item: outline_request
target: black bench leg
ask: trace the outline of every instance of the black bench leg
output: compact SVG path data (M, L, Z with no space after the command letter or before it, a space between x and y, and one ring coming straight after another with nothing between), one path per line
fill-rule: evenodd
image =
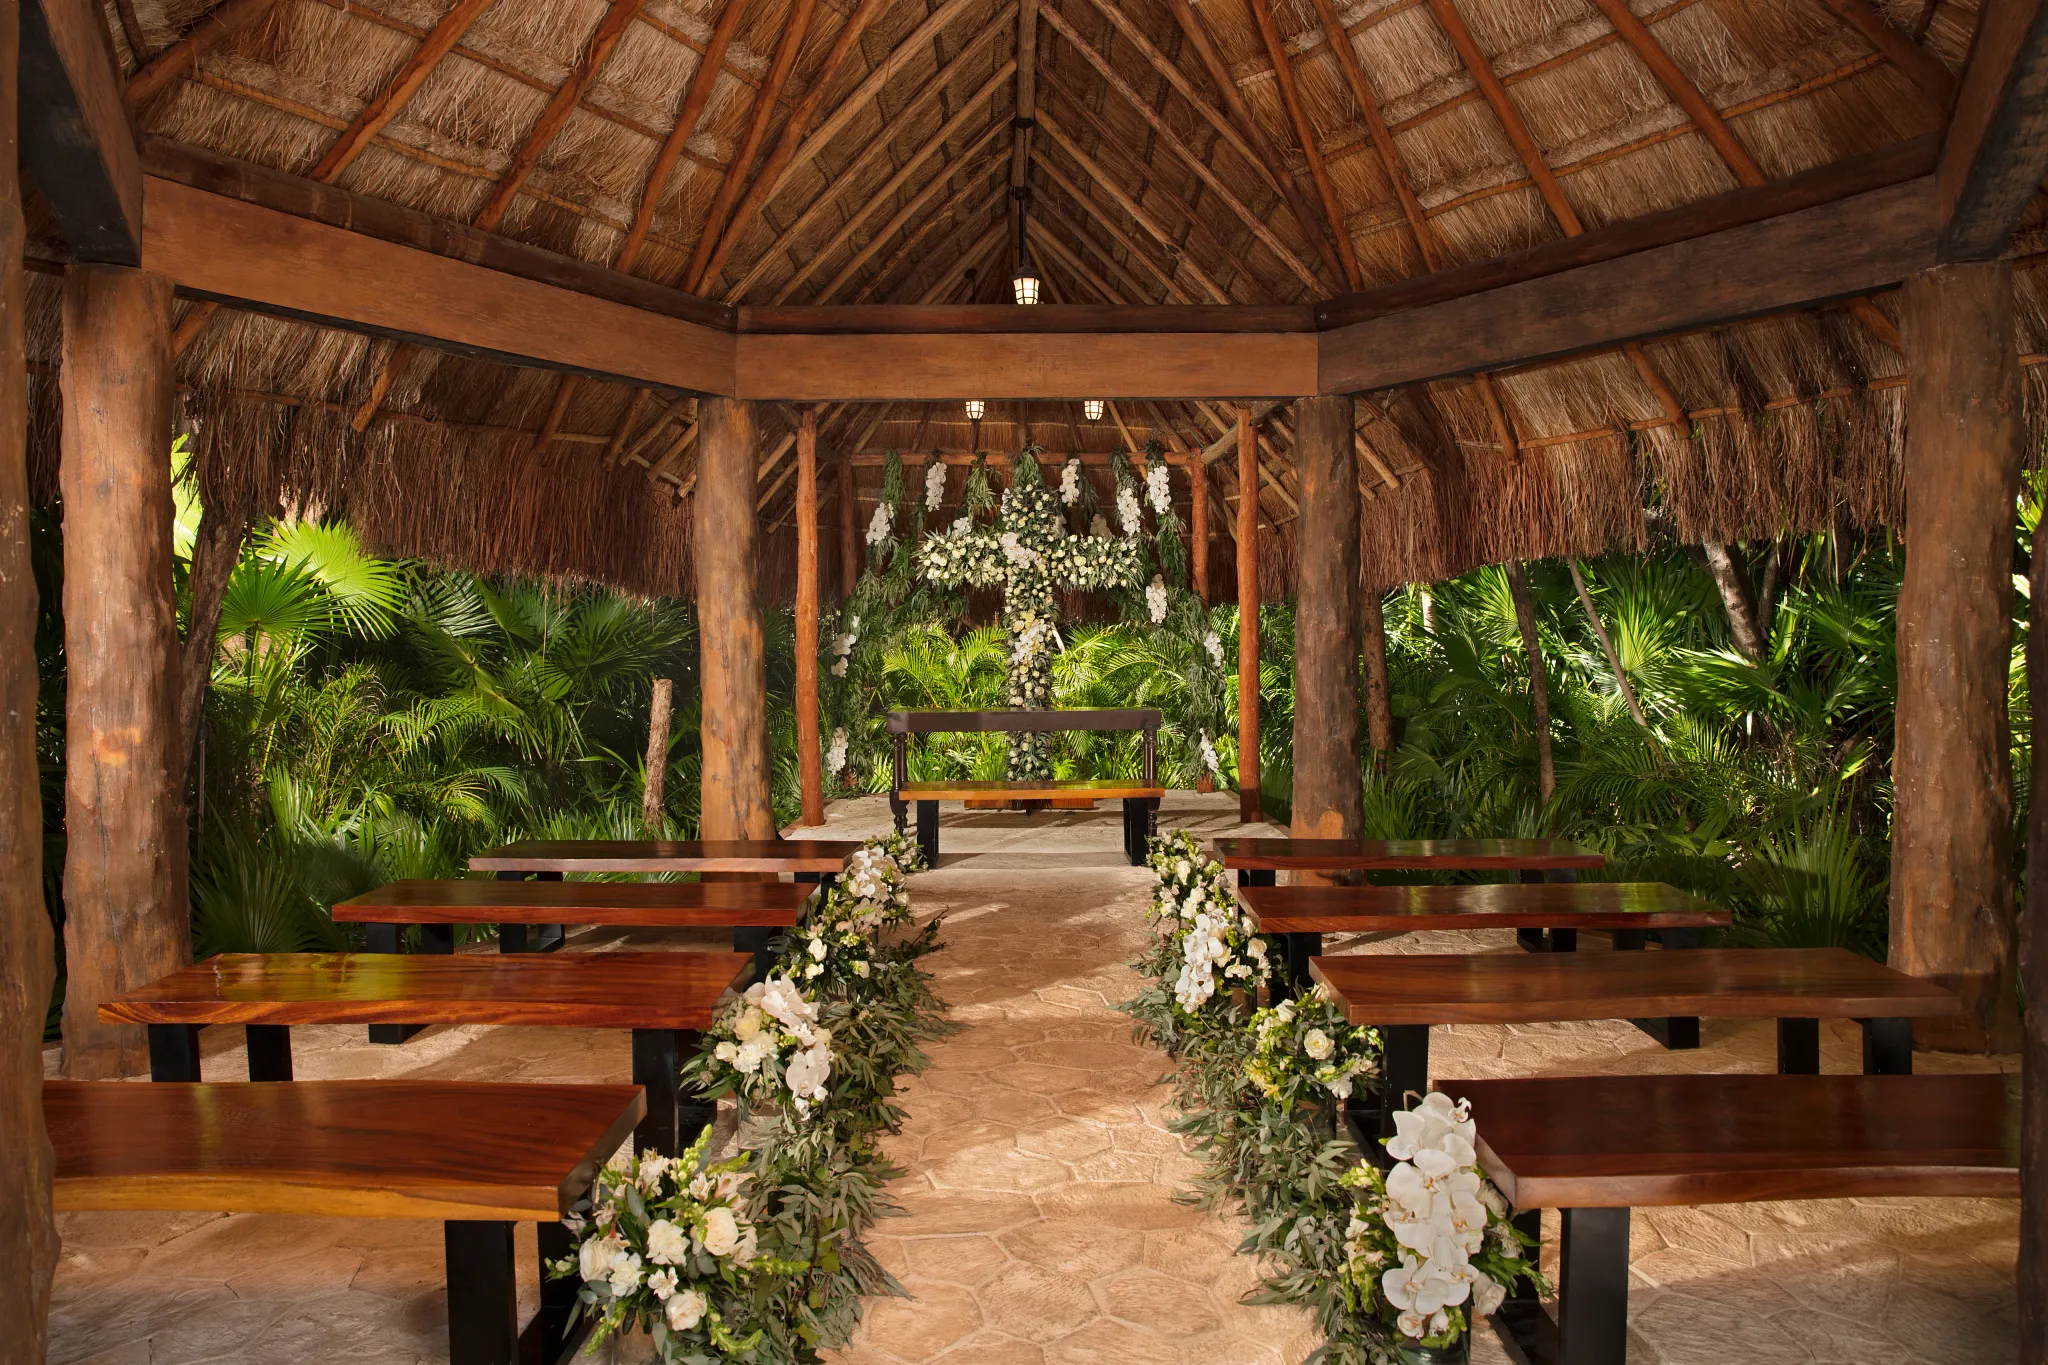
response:
M1267 934L1269 999L1271 1004L1276 1005L1293 998L1289 964L1289 934Z
M404 935L406 926L398 924L373 924L368 926L367 951L378 953L401 953L405 951ZM419 952L426 954L452 954L454 949L454 925L423 924L419 926ZM425 1025L373 1024L367 1027L368 1041L373 1044L392 1045L401 1044L424 1030Z
M1668 1050L1686 1050L1699 1048L1699 1020L1697 1016L1672 1016L1647 1019L1634 1019L1629 1022L1655 1039ZM1642 951L1647 947L1647 930L1615 930L1612 944L1617 951ZM1698 935L1696 930L1660 930L1660 936L1666 951L1697 947Z
M1289 978L1294 994L1299 995L1311 989L1310 959L1322 954L1322 937L1321 933L1297 932L1287 936L1288 940L1287 958Z
M574 1276L558 1279L549 1278L549 1264L576 1255L577 1238L558 1222L543 1222L537 1226L537 1242L541 1276L540 1309L523 1335L538 1337L538 1350L529 1350L522 1339L521 1361L537 1359L543 1365L565 1365L576 1356L593 1323L586 1317L572 1326L569 1319L576 1305L580 1280Z
M733 929L732 943L734 952L752 954L754 959L753 980L765 980L774 966L775 956L770 947L775 931L769 927L745 926Z
M1869 1075L1913 1075L1913 1040L1911 1020L1906 1017L1864 1019L1859 1021L1863 1029L1863 1072Z
M245 1025L245 1032L249 1081L289 1082L294 1079L292 1058L290 1025Z
M1527 1275L1517 1277L1509 1288L1507 1297L1494 1316L1495 1331L1518 1348L1524 1361L1554 1363L1557 1357L1554 1324L1543 1310L1534 1282ZM1512 1213L1510 1221L1516 1230L1532 1240L1524 1252L1527 1265L1533 1268L1540 1262L1541 1209L1527 1209Z
M1782 1075L1816 1075L1820 1073L1819 1047L1819 1020L1815 1018L1791 1018L1777 1020L1777 1072Z
M1396 1025L1379 1027L1383 1048L1379 1134L1380 1138L1392 1138L1396 1132L1393 1114L1407 1108L1407 1098L1411 1093L1418 1099L1428 1091L1429 1025ZM1374 1143L1366 1151L1367 1158L1384 1167L1390 1161L1382 1145Z
M513 1222L494 1220L450 1220L444 1223L450 1365L518 1365L520 1359Z
M927 865L936 869L939 859L939 815L938 802L921 800L916 803L917 840Z
M685 1056L694 1054L701 1045L701 1033L695 1030L633 1029L633 1082L646 1088L647 1114L634 1131L635 1148L674 1157L716 1119L716 1105L681 1093L680 1064Z
M1561 1211L1558 1338L1557 1360L1563 1365L1625 1365L1627 1334L1627 1296L1629 1253L1629 1208L1567 1208Z
M199 1025L171 1024L152 1024L147 1026L151 1079L160 1082L196 1082L201 1079L200 1070Z
M1238 869L1237 874L1237 885L1241 887L1256 886L1273 886L1277 884L1277 871L1270 869Z

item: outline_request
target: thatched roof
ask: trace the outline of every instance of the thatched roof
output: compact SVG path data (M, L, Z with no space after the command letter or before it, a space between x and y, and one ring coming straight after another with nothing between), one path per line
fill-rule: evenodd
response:
M1877 9L1923 60L1888 60L1832 0L1636 0L1632 11L1713 112L1705 127L1610 19L1620 0L1213 0L1177 17L1180 0L1043 0L1037 11L1029 221L1032 255L1053 299L1074 302L1302 302L1471 262L1847 158L1940 128L1945 114L1929 82L1961 68L1976 17L1970 0L1882 0ZM1003 300L1019 30L1014 0L331 0L233 0L259 16L136 107L143 133L289 171L733 303ZM1882 297L1510 372L1431 383L1416 401L1361 402L1369 580L1434 578L1481 562L1642 543L1649 505L1683 536L1737 537L1899 519L1900 365L1892 304ZM471 566L587 576L650 592L687 586L690 404L318 328L182 302L179 379L219 458L267 462L295 500L346 509L375 543ZM984 443L1104 451L1155 438L1181 450L1214 440L1232 419L1214 404L1122 404L1116 422L1082 423L1076 404L993 405ZM953 404L828 409L821 451L963 450L973 435ZM136 72L193 29L204 0L111 0L107 18L124 69ZM787 528L790 409L767 417L766 521ZM1292 520L1287 433L1268 425L1266 517L1283 546ZM1220 98L1188 20L1208 35L1255 127L1246 136ZM54 287L33 287L32 360L55 363ZM2048 351L2041 290L2022 272L2021 350ZM760 172L794 120L804 135L771 183ZM564 88L567 118L533 135ZM873 498L879 471L862 463L859 496ZM770 541L770 583L791 551ZM1287 57L1276 72L1261 14ZM2016 250L2044 244L2029 224Z

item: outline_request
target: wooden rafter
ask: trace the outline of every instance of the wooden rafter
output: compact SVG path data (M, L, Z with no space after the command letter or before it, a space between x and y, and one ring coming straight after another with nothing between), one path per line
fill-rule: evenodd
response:
M1314 128L1301 101L1284 42L1268 0L1246 0L1272 61L1281 101L1296 134L1326 216L1328 228L1335 242L1346 285L1353 290L1362 287L1363 280L1344 212L1322 156Z
M1273 232L1264 219L1229 188L1201 156L1193 150L1138 91L1127 83L1111 62L1086 42L1055 10L1046 9L1041 14L1042 20L1065 38L1097 72L1152 129L1158 143L1174 153L1228 207L1244 222L1255 238L1261 242L1313 292L1324 287L1311 269ZM1067 88L1057 76L1046 72L1042 78L1063 92ZM1086 107L1069 91L1077 106Z
M1041 112L1039 123L1049 138L1071 157L1081 168L1120 208L1171 252L1177 253L1188 273L1219 303L1229 303L1230 295L1189 254L1181 251L1179 241L1144 208L1121 188L1093 157L1089 156L1049 115Z
M1847 21L1893 66L1928 97L1937 109L1945 113L1953 102L1957 80L1946 66L1907 34L1894 27L1869 0L1822 0L1828 7Z
M839 250L854 235L873 209L891 202L932 156L942 151L971 122L980 115L984 105L1010 77L1015 62L1006 60L886 181L871 194L867 194L831 237L807 253L776 293L775 302L786 303L821 264ZM978 148L1002 122L991 122L969 147ZM971 151L962 154L962 159L972 155Z
M1090 199L1051 162L1041 159L1040 167L1050 181L1078 204L1086 215L1124 251L1129 259L1153 278L1165 294L1163 302L1173 303L1191 301L1168 272L1157 265L1146 251ZM1081 241L1087 240L1074 225L1069 223L1050 200L1042 201L1044 211L1072 237ZM1125 300L1145 298L1151 290L1137 285L1127 277ZM1109 260L1108 253L1097 251Z
M959 158L942 169L851 257L836 275L818 292L817 301L830 300L889 239L901 230L941 192L957 172L974 164L1007 125L1005 120L991 124L964 149Z
M1169 6L1189 45L1194 49L1232 121L1280 191L1300 227L1326 265L1333 280L1346 279L1342 263L1320 225L1319 220L1302 197L1277 148L1247 108L1223 58L1200 15L1184 0L1168 0Z
M728 217L763 140L782 90L794 70L797 57L816 6L816 0L794 0L766 80L757 97L745 134L726 171L707 214L696 246L681 283L686 292L699 293L711 255L728 224Z
M1396 197L1419 254L1424 271L1433 271L1441 266L1441 253L1437 250L1419 200L1412 187L1379 104L1332 0L1314 0L1315 8L1329 44L1349 88Z
M1584 230L1582 221L1565 195L1554 172L1550 169L1526 124L1456 6L1455 0L1427 0L1428 6L1508 138L1535 187L1567 235L1577 236Z
M130 104L143 102L162 92L195 66L204 55L229 38L257 23L270 12L277 0L224 0L195 24L175 43L156 56L129 78L125 93Z
M921 116L928 104L947 93L952 80L1009 17L1007 6L990 26L979 31L951 60L943 65L902 110L883 124L872 139L850 159L844 169L810 199L809 203L761 252L727 291L726 302L738 302L822 213L840 202L844 194L881 158L886 156L899 127ZM990 80L990 87L1007 78L1009 67L1006 62ZM983 97L979 91L963 104L963 109ZM952 134L942 132L930 140L941 141ZM806 259L814 259L818 252L809 252ZM869 198L884 197L879 192Z
M989 224L975 241L955 258L953 270L962 272L970 268L978 269L1002 244L1002 236L1005 226L999 218ZM897 257L878 269L856 297L860 301L871 298L882 282L888 280L901 259L907 258L922 240L926 231L945 216L943 212L906 240ZM928 302L938 294L955 286L959 281L957 274L944 273L929 287L919 301Z
M701 270L692 269L693 290L716 278L739 236L768 201L809 128L840 66L860 36L890 0L861 0L854 12L843 22L819 67L806 77L804 94L788 116L776 144L759 174L730 215Z
M1030 194L1029 175L1037 110L1038 0L1019 0L1014 55L1016 82L1011 125L1013 132L1008 180L1010 199L1008 210L1012 240L1019 255L1018 266L1022 266L1025 249L1024 227Z

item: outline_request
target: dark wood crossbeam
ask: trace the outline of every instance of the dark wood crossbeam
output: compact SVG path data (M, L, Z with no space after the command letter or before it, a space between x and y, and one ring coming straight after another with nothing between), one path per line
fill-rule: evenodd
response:
M27 0L20 12L19 85L21 158L77 259L132 267L141 263L143 227L143 175L112 54L96 7L83 0Z
M1942 220L1941 252L1946 260L1991 259L2003 251L2021 215L2048 174L2048 8L2038 0L1988 0L1983 7L1969 65L1956 98L1938 173Z

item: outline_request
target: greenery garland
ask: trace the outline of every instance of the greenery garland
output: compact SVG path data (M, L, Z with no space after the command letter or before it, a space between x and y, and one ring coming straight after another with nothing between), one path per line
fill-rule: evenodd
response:
M924 867L914 839L894 836L866 841L841 877L785 939L774 970L728 1006L682 1074L686 1088L709 1097L734 1096L748 1149L718 1164L704 1161L708 1134L674 1161L649 1153L617 1156L566 1224L581 1240L577 1253L549 1268L558 1278L579 1277L578 1312L593 1322L593 1344L621 1330L645 1328L663 1365L805 1365L846 1344L860 1317L862 1295L907 1293L867 1250L862 1235L889 1207L882 1187L902 1172L881 1155L876 1141L903 1119L893 1100L896 1077L924 1069L923 1042L952 1030L920 960L938 947L939 920L905 933L911 909L905 879Z

